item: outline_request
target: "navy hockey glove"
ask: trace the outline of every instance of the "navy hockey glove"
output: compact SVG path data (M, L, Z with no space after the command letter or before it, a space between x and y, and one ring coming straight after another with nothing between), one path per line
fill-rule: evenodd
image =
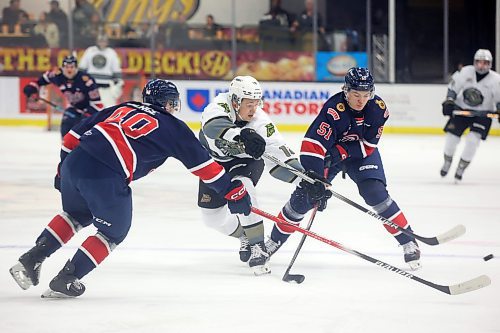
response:
M323 211L327 205L327 201L332 195L331 191L326 188L324 183L329 183L326 179L315 172L311 170L304 173L316 182L313 183L303 180L299 184L304 190L307 196L308 201L313 205L318 204L318 211Z
M349 157L349 156L346 145L337 144L332 150L331 148L331 165L335 165L341 162Z
M449 100L449 99L442 103L442 112L444 116L453 116L453 111L459 109L459 107L455 104L453 100Z
M23 93L29 98L31 98L33 96L34 98L38 97L38 89L34 86L30 84L27 84L23 89Z
M245 148L245 153L246 153L256 159L260 158L265 151L266 143L265 141L254 129L245 128L241 130L239 137L240 137L240 141L244 144Z
M243 184L240 180L233 180L229 188L226 195L223 197L227 200L229 209L232 214L243 214L247 217L251 211L251 200Z

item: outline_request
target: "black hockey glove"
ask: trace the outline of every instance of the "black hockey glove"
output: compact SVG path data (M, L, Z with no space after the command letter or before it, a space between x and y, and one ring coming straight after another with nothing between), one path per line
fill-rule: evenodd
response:
M259 159L265 151L266 143L265 141L254 129L245 128L241 130L239 137L240 137L240 141L244 144L246 153L251 156L255 159Z
M227 200L229 209L232 214L243 214L247 216L251 213L251 200L244 186L240 180L235 180L231 182L231 186L228 188L227 193L224 197Z
M442 103L442 112L444 116L453 116L453 111L459 109L459 107L455 104L453 100L449 100L449 99Z
M30 84L27 84L23 89L23 93L29 98L33 97L37 97L38 95L38 89L34 86ZM34 95L36 96L33 96Z
M332 195L331 191L326 188L324 183L329 183L326 179L315 172L311 170L304 173L316 182L313 183L303 180L299 184L304 190L307 196L308 201L313 205L318 204L318 211L323 211L327 205L327 201Z

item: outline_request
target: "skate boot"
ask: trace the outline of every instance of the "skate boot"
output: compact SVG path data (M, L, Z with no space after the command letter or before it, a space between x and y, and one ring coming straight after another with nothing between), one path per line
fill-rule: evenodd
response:
M448 173L452 163L452 156L444 155L444 163L440 171L440 175L443 177L445 177Z
M240 243L239 255L242 262L248 262L250 258L251 254L249 241L246 235L241 235L243 236L239 237Z
M275 253L278 251L278 250L283 244L280 240L276 242L271 239L273 238L269 237L265 243L266 249L269 256L270 257Z
M75 268L74 264L68 261L63 268L56 277L52 279L49 285L49 289L40 296L43 298L73 298L82 295L85 291L85 287L74 274Z
M421 267L420 258L420 250L418 245L415 241L411 241L407 243L402 245L403 246L404 256L404 261L409 265L411 270L417 270Z
M269 257L268 253L266 251L264 242L259 242L250 246L251 254L250 258L248 262L249 266L253 271L256 276L258 276L266 274L270 274L271 272L270 268L267 262Z
M470 162L461 159L458 165L455 175L455 182L457 183L461 181L463 176L464 171L470 163Z
M46 246L45 238L42 238L34 247L20 257L18 261L15 265L10 268L10 273L19 286L24 290L26 290L33 285L35 286L38 285L39 281L41 266L46 257L44 253L44 249Z

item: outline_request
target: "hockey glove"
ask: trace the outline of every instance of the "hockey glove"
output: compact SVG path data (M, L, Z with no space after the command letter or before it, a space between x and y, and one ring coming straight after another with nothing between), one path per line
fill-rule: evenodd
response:
M459 109L459 107L455 104L453 100L448 99L442 103L442 112L444 116L453 116L453 111Z
M224 197L227 200L229 209L232 214L243 214L247 217L251 211L251 200L244 186L240 180L232 181L227 193Z
M299 184L304 190L307 196L307 200L313 205L318 204L318 211L322 211L326 208L328 199L331 198L332 194L326 187L324 183L329 183L326 179L315 172L311 170L304 173L309 177L316 181L313 183L303 180Z
M349 154L345 145L338 144L333 148L331 150L331 165L335 165L341 162L349 157Z
M38 89L34 86L30 84L27 84L23 89L23 93L28 97L26 98L31 98L36 99L38 96Z
M244 144L246 153L251 156L255 159L259 159L265 151L266 143L265 141L254 129L245 128L241 130L239 137L240 137L240 141Z

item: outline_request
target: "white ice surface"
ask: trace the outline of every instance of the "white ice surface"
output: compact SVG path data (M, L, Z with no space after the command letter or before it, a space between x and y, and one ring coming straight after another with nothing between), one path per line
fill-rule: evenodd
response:
M253 332L362 332L407 333L438 332L443 333L500 332L500 262L498 258L485 262L482 257L491 253L500 255L500 138L492 137L482 144L475 159L465 173L463 183L455 185L450 174L445 180L439 177L444 136L408 136L384 135L380 144L391 195L404 211L414 230L423 236L434 236L458 224L464 224L468 231L460 239L435 247L421 245L423 268L414 274L422 278L443 285L459 283L482 274L488 274L493 281L489 287L463 295L451 296L383 269L369 262L312 239L308 239L291 272L307 275L302 285L284 283L280 280L301 237L295 234L271 260L272 275L256 278L238 258L238 241L215 232L202 224L196 203L197 181L176 160L171 160L147 177L134 183L134 219L128 238L96 269L83 279L88 291L80 298L69 300L44 300L39 296L85 238L96 231L91 227L84 230L43 264L40 285L23 292L7 272L19 256L31 247L36 237L60 208L59 193L52 188L52 181L59 155L59 134L35 128L0 128L0 332ZM317 215L312 230L355 250L403 268L402 250L378 221L332 197L326 211ZM280 182L265 174L258 188L262 209L276 214L292 191L291 186ZM363 205L354 184L340 178L333 181L336 191ZM301 134L285 134L292 147L298 151ZM271 230L272 222L265 221L266 233Z

